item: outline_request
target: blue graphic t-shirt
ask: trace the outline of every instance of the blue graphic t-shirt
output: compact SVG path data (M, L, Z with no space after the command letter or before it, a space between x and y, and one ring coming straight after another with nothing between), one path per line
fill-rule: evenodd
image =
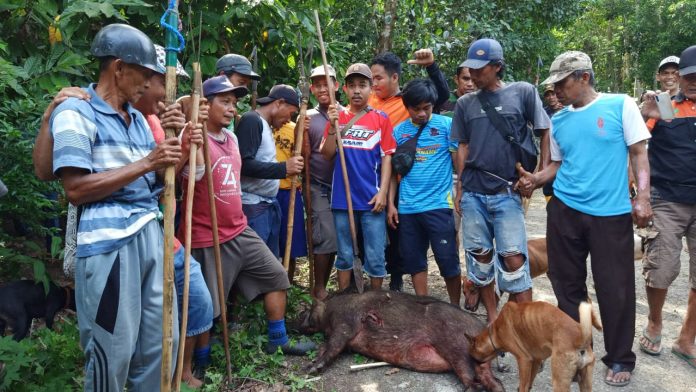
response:
M451 156L457 150L457 143L450 140L451 118L433 113L418 140L415 161L411 170L401 181L399 188L399 213L410 214L445 208L453 208L452 185L453 162ZM408 120L399 124L394 131L394 135L397 145L401 145L416 135L420 126Z

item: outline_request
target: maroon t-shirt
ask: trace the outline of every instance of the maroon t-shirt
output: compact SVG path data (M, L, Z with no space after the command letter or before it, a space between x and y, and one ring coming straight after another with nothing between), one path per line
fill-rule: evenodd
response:
M233 133L223 130L226 135L225 142L220 142L208 134L208 141L215 199L219 237L221 243L231 240L243 231L247 225L247 220L242 210L240 175L241 171L241 158L236 137ZM193 207L191 247L196 248L213 247L213 241L207 179L205 175L195 186ZM178 232L178 237L182 239L186 230L184 218ZM182 183L183 189L187 189L189 177L184 177ZM182 206L186 205L187 197L185 192Z

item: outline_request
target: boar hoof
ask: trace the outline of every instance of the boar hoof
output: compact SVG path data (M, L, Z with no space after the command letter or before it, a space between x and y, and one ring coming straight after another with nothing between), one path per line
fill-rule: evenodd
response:
M496 364L496 368L498 372L503 373L507 373L511 371L511 369L509 365L505 364L500 362L500 358L498 356L495 360Z
M312 374L312 375L320 373L324 369L324 365L322 364L318 364L314 363L316 364L309 365L306 367L305 368L305 372L308 374Z

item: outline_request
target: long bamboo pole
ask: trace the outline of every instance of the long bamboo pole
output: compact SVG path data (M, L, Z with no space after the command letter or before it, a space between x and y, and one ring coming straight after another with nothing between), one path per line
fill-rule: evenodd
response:
M306 215L306 234L308 255L309 267L309 279L310 293L314 293L315 282L314 275L314 260L313 237L312 209L311 194L311 173L310 164L311 146L305 158L304 175L304 200Z
M359 258L359 254L356 229L353 210L349 179L348 178L347 169L338 119L335 119L332 125L336 133L336 140L346 196L350 229L354 255L353 264L353 268L354 276L359 294L363 292L364 288L362 273L362 264ZM328 86L331 105L336 106L335 94L329 71L318 12L316 9L314 12L318 38L320 45L323 64Z
M298 174L294 174L291 179L291 183L288 207L288 215L286 237L286 242L284 251L283 264L286 271L289 271L289 264L291 253L293 231L294 225L296 197L297 189L300 183ZM304 132L304 125L306 120L307 100L303 97L297 122L294 130L295 138L293 156L300 156L302 147Z
M218 292L222 326L224 348L226 360L226 370L228 382L232 377L230 351L229 348L229 339L227 322L226 299L225 291L223 285L222 266L216 208L210 157L209 148L209 143L207 130L207 126L204 122L203 128L205 172L209 198L211 222L213 238L215 263L217 279Z
M186 339L186 332L188 320L189 293L190 281L191 236L192 216L192 212L195 187L196 157L198 149L196 144L191 144L188 158L189 170L189 177L185 210L185 240L184 249L185 253L184 264L184 284L182 296L182 302L180 334L178 349L177 365L174 380L174 390L178 392L180 390ZM201 91L201 76L200 63L196 62L192 63L193 73L193 81L191 101L191 122L197 125L198 119Z
M175 199L174 191L175 179L175 165L170 165L165 170L163 198L164 208L164 239L163 282L162 353L160 392L171 392L172 371L173 337L174 272L173 260ZM171 105L176 100L177 84L176 76L177 54L176 50L167 50L165 61L166 68L165 83L165 105ZM178 0L170 0L168 6L167 23L171 26L178 26ZM165 36L165 48L173 48L179 43L174 31L167 29ZM165 134L167 138L175 137L177 129L167 128Z

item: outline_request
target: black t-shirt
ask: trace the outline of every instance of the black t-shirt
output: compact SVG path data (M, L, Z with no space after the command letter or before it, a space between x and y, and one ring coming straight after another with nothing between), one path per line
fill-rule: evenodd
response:
M669 121L657 121L652 130L652 137L649 143L648 153L651 176L652 196L658 198L673 202L688 204L696 204L696 117L679 117ZM678 105L684 105L685 99L679 95L675 99ZM689 100L686 104L695 104Z

